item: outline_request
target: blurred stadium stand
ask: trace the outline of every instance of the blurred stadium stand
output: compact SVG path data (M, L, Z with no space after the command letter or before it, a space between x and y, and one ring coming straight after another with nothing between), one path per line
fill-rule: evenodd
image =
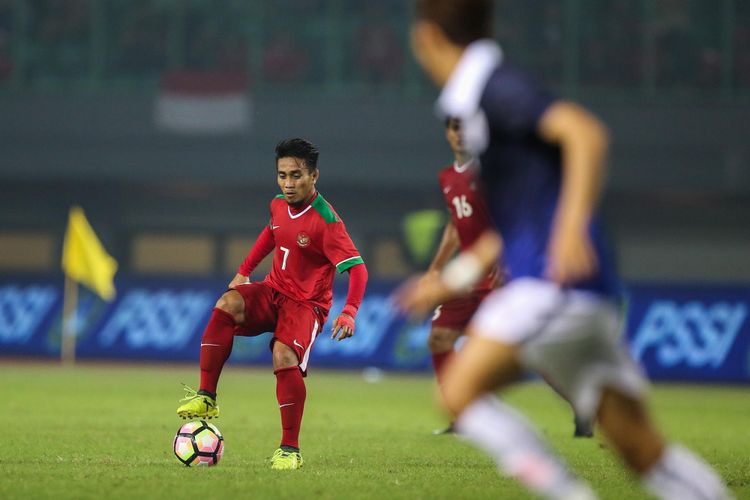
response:
M441 207L435 172L452 159L431 109L436 93L417 68L408 51L409 1L279 0L274 2L227 0L0 0L0 272L57 270L67 210L72 203L80 203L125 273L231 274L267 218L267 203L275 193L273 147L280 138L304 135L320 146L321 191L340 211L377 277L403 276L413 265L401 240L401 219L407 211ZM739 0L505 0L497 10L497 34L509 56L530 67L561 94L583 101L603 117L614 134L610 187L603 205L620 249L623 273L632 280L691 281L750 281L750 149L747 132L750 121L750 2ZM231 131L188 133L160 128L156 118L159 101L165 97L165 80L177 72L189 75L232 75L246 78L250 120Z

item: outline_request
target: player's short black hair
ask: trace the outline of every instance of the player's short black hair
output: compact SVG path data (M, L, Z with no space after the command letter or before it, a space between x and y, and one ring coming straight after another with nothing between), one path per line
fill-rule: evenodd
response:
M305 165L311 173L317 169L317 164L319 153L318 148L310 142L301 138L291 138L280 141L276 146L275 150L277 162L281 158L291 157L300 159L304 161Z
M484 38L492 37L493 0L416 0L416 19L430 21L438 25L452 42L461 46L466 46L475 41Z

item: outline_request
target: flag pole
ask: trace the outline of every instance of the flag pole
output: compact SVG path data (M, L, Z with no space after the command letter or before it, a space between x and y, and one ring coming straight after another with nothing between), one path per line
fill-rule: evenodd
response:
M63 309L61 343L61 362L67 365L71 365L75 364L76 352L77 320L78 284L66 274L65 279L63 299Z

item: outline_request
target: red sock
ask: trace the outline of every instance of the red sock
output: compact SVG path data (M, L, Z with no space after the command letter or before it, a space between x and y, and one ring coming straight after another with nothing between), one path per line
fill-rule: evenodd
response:
M234 335L235 323L232 315L225 311L218 308L214 308L201 340L200 357L200 368L201 372L200 389L215 394L219 378L224 364L231 353Z
M299 448L299 436L304 407L306 396L306 389L300 368L295 366L274 371L277 379L276 393L281 415L282 431L281 445Z
M432 353L432 360L434 369L438 383L438 385L442 386L444 368L450 358L453 354L455 350L451 350L441 353Z

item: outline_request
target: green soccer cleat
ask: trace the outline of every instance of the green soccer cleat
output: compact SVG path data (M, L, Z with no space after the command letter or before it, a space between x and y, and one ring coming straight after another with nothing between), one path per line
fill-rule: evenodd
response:
M178 416L184 419L202 418L209 419L219 416L219 409L215 399L208 396L199 394L193 389L183 384L187 395L179 401L186 401L186 403L178 407L177 412Z
M275 470L293 470L300 469L303 465L303 459L299 451L287 451L279 447L274 453L271 459L271 468Z

